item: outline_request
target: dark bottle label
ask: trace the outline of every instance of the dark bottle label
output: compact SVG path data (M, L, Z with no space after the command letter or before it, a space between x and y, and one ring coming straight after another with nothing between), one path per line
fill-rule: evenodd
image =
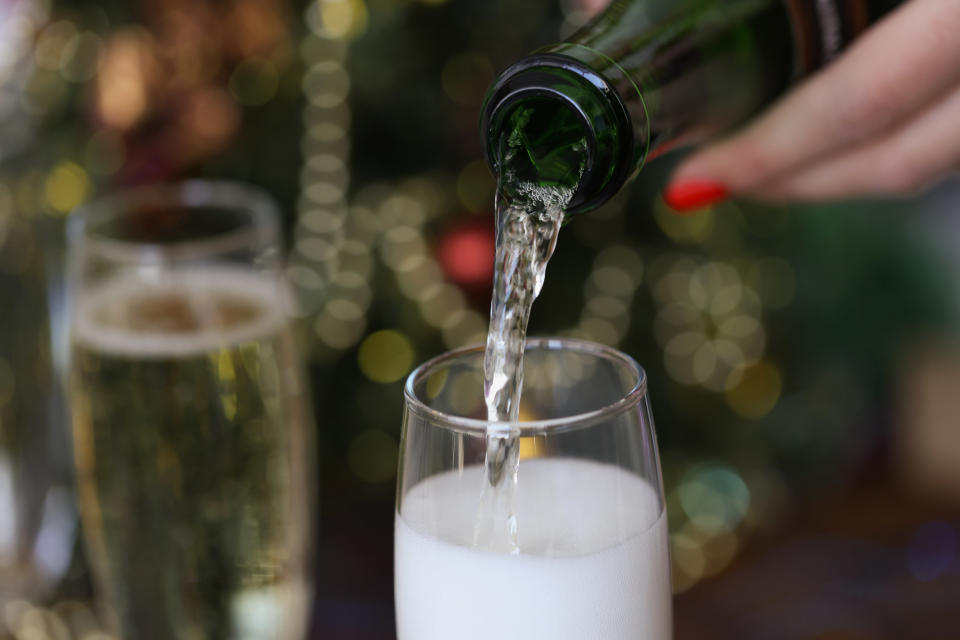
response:
M867 0L784 0L791 16L797 52L796 56L797 66L794 72L800 77L809 74L834 59L844 47L848 44L870 24L870 16Z

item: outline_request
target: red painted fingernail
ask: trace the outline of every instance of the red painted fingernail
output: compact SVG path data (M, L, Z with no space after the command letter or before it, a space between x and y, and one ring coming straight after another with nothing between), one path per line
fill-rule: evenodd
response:
M667 205L677 212L683 213L695 211L724 200L728 197L729 193L726 187L719 183L706 180L687 180L669 184L662 194Z

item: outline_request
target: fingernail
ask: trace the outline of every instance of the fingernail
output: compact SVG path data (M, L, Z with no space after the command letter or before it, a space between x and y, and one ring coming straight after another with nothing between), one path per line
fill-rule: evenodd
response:
M726 187L719 183L707 180L686 180L669 184L663 193L664 200L668 206L677 212L685 213L699 210L722 201L728 197L729 193Z

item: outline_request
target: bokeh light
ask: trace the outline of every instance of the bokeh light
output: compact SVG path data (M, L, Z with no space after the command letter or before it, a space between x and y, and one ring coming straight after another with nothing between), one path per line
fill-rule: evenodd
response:
M192 148L202 150L218 147L234 134L240 125L241 115L236 103L226 91L220 88L211 87L197 90L184 100L184 116L183 124L192 144L184 144L187 149Z
M664 234L677 244L699 245L705 243L710 237L715 227L716 210L712 208L700 211L695 215L678 215L669 208L662 200L658 199L654 205L653 210L654 221Z
M365 316L348 323L325 310L327 296L337 295L351 300L365 312L369 304L369 246L363 215L349 216L346 194L351 182L348 168L350 112L345 102L351 82L343 65L346 49L344 38L351 36L356 5L365 12L362 3L315 0L308 5L304 18L312 30L304 39L300 49L305 68L301 85L306 102L302 113L304 161L300 173L300 196L293 245L299 249L293 254L288 270L297 287L298 298L297 313L303 316L315 315L314 332L320 345L328 349L341 350L353 345L364 334ZM248 81L255 101L266 97L269 78L262 77L267 67L258 67L233 77L234 92L245 90L241 86ZM337 280L338 269L347 267L343 262L350 260L354 263L349 287L331 287ZM354 248L349 259L344 254L347 246Z
M306 14L307 24L316 35L327 38L353 38L363 33L366 28L368 17L367 8L363 0L313 0Z
M495 240L492 225L485 223L480 225L474 224L462 225L449 230L441 240L438 249L438 258L446 275L458 284L475 289L489 289L493 277L495 250Z
M664 351L664 363L669 374L674 380L686 385L700 385L712 391L724 391L733 387L739 382L741 373L762 356L766 345L766 333L761 320L761 306L757 294L743 283L738 271L729 264L717 261L699 261L689 256L662 258L653 270L653 294L658 307L654 322L654 335Z
M458 320L456 314L462 312L466 303L464 296L458 287L445 283L441 283L425 288L418 304L422 316L426 323L434 328L441 329L454 325Z
M157 62L154 57L151 37L139 28L129 28L118 31L107 41L97 79L96 111L102 120L111 127L122 130L130 129L145 114L148 104L148 87L149 77L156 73Z
M390 330L381 330L367 336L359 346L358 355L358 363L362 372L371 380L375 382L386 383L396 382L408 374L413 367L415 354L413 347L408 337L396 331Z
M83 83L92 79L98 71L103 49L102 39L95 33L87 31L75 36L69 40L63 48L61 55L60 72L66 80L76 83Z
M702 575L706 578L716 575L726 569L737 555L740 543L738 535L732 531L716 531L710 533L704 540L701 546L706 562ZM688 527L696 527L695 523L691 522Z
M706 566L706 560L700 541L686 533L678 533L670 536L670 551L673 568L672 572L673 578L673 593L681 593L689 589L703 577Z
M451 315L451 324L443 328L442 336L445 345L449 350L475 344L480 344L485 340L488 323L488 317L474 310L467 309Z
M341 105L347 97L350 87L350 78L343 64L338 59L321 59L314 63L304 76L302 84L310 105L322 109L332 109Z
M630 305L643 279L644 265L638 249L620 244L613 244L598 252L584 286L584 305L579 322L566 334L613 346L617 345L627 334L631 321Z
M365 325L364 321L351 320L347 321L339 319L328 313L319 313L313 321L313 331L322 344L334 349L342 350L351 347L363 336ZM298 273L294 270L293 274Z
M739 371L732 372L731 376L736 376L737 382L726 390L726 400L731 409L742 417L754 419L760 418L770 413L774 408L779 400L783 386L782 374L780 368L768 361L762 360Z
M44 190L46 202L55 211L62 214L68 213L86 200L91 191L91 185L86 172L76 163L65 161L55 166L47 178Z
M74 24L68 20L62 19L53 22L44 27L38 36L34 51L34 59L38 67L50 71L59 71L60 69L66 47L77 36L77 30Z
M750 509L750 491L740 475L730 467L722 464L706 464L691 469L676 489L678 500L686 516L699 530L710 533L734 531Z

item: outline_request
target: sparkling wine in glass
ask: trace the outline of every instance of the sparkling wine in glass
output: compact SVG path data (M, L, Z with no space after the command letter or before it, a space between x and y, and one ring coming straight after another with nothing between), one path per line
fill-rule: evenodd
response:
M270 198L247 186L213 182L188 182L124 193L90 205L72 215L69 239L69 289L71 297L70 393L79 502L86 544L99 600L111 631L122 638L250 638L303 639L312 592L309 545L313 514L313 471L312 420L305 395L304 380L285 310L288 301L281 271L278 218Z
M395 584L399 640L461 639L656 640L671 638L672 624L668 539L661 475L644 373L632 358L607 347L577 340L540 338L528 340L524 357L525 374L519 421L509 427L519 438L519 463L513 501L518 547L490 546L474 533L483 515L484 467L488 430L483 392L483 348L466 349L441 356L417 368L407 380L395 524Z

